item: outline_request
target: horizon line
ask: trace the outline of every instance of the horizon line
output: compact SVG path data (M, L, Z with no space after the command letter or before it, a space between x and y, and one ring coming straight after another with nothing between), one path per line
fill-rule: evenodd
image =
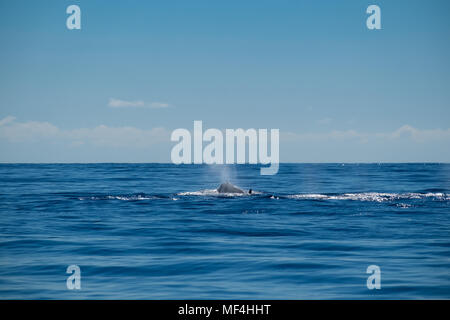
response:
M218 166L222 165L226 166L233 165L238 165L267 166L271 164L259 164L261 163L253 164L248 163L240 164L237 163L233 164L208 164L204 163L200 164L188 163L175 164L171 162L1 162L0 160L0 165L17 164L171 164L176 166L181 165L193 165L197 166L201 165ZM366 161L358 162L329 162L323 161L325 162L279 162L280 166L282 164L450 164L450 162L434 161L396 161L388 162L384 161L364 162Z

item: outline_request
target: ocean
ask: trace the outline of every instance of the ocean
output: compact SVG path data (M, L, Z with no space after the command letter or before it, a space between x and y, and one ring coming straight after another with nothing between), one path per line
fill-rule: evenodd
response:
M450 164L337 164L281 164L278 175L261 176L258 165L219 166L156 164L0 164L0 299L420 299L450 299ZM254 193L241 195L219 194L214 190L225 180ZM71 264L81 269L80 290L69 290L65 282L70 275L66 271ZM367 268L372 265L379 266L381 288L369 290L367 286Z

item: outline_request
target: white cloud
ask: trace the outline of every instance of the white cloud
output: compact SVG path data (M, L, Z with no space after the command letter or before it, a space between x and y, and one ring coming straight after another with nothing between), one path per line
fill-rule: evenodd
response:
M17 142L54 141L61 141L73 146L88 145L114 147L132 147L143 148L159 142L169 141L170 133L165 129L160 127L149 129L141 129L129 126L121 127L112 127L104 125L100 125L93 128L81 128L69 130L61 129L54 125L47 122L38 122L34 121L24 122L17 122L14 117L10 116L0 120L0 141Z
M80 128L68 130L59 128L51 123L34 121L18 122L14 116L8 116L0 120L0 140L12 142L31 141L35 141L47 139L60 139L75 145L80 145L89 144L103 146L120 146L143 147L159 142L170 141L170 132L163 128L159 127L148 129L142 129L130 126L114 127L105 125L101 125L91 128ZM314 142L343 141L365 143L376 141L383 141L388 142L403 139L407 139L417 143L422 143L432 141L450 141L450 129L418 129L408 125L404 125L391 132L366 133L353 130L335 130L323 133L297 133L281 131L281 141L292 142Z
M159 142L169 141L169 133L164 128L160 127L145 130L133 127L111 127L104 125L100 125L93 128L84 128L76 129L64 132L65 136L70 140L78 144L84 144L89 143L97 146L120 147L134 147L143 148Z
M417 142L421 143L429 141L444 140L450 140L450 129L418 129L408 125L404 125L399 128L391 132L371 133L359 132L355 130L336 130L324 133L301 133L301 134L289 132L281 132L281 139L285 141L293 141L291 142L300 141L305 142L309 141L313 142L328 141L347 141L351 140L363 143L376 140L378 141L383 140L388 141L403 139L405 138Z
M6 118L0 120L0 126L2 126L11 122L15 120L15 117L11 116L9 116L5 117Z
M442 130L444 129L427 129L423 130L417 129L409 125L405 125L391 133L386 136L392 139L398 139L403 137L407 137L412 139L417 142L424 142L433 140L450 139L450 129ZM384 137L386 134L380 134L380 137Z
M34 121L24 122L16 122L15 117L9 116L0 121L0 139L4 139L10 141L16 142L25 141L35 141L41 138L48 138L57 135L60 131L57 127L47 122L38 122Z
M143 101L140 100L136 101L128 101L111 98L110 99L107 106L115 108L138 107L142 107L145 105Z
M123 100L112 98L111 97L108 103L108 106L112 108L128 108L133 107L148 108L165 108L169 107L169 104L161 102L154 102L146 103L142 100L130 101Z
M170 131L160 127L145 129L128 126L114 126L103 125L87 128L63 129L49 122L29 121L18 121L11 115L0 120L0 145L2 149L0 161L18 162L37 161L78 161L82 162L99 161L133 162L137 159L167 161L170 154L169 148L173 145L170 141ZM281 146L286 152L283 161L319 162L324 161L345 162L360 161L364 162L379 161L449 161L450 129L418 129L407 124L389 132L370 133L354 130L337 130L321 133L296 133L280 131Z

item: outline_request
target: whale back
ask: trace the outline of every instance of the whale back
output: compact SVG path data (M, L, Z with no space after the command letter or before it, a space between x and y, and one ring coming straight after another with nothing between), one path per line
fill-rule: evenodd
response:
M244 191L228 182L221 184L217 190L220 193L244 193Z

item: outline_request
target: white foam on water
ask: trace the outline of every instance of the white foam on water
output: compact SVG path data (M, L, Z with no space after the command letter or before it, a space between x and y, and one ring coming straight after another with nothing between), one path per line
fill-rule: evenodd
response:
M106 196L101 196L81 197L77 198L82 201L87 200L114 200L129 201L144 200L148 200L155 199L157 198L152 196L134 195L129 196L115 195L110 195Z
M190 192L185 192L177 193L178 196L210 196L217 195L220 193L215 189L204 189L206 190L202 190Z
M347 193L335 195L317 194L300 194L288 195L287 198L299 199L322 200L344 200L363 201L380 202L396 200L405 199L413 199L434 198L437 200L449 200L450 196L443 193L387 193L369 192L364 193Z
M298 194L288 195L284 198L310 200L348 200L357 201L380 202L399 200L420 199L431 198L432 200L445 201L450 201L450 195L443 193L431 193L389 193L365 192L363 193L324 194L313 193L309 194ZM241 197L264 194L262 192L252 191L252 194L244 193L220 193L215 189L205 189L203 190L177 193L176 196L201 196L230 197ZM78 197L78 200L110 200L133 201L159 199L159 198L155 196L139 195L112 195L102 196ZM270 199L280 199L280 196L271 194ZM169 198L174 201L180 200L178 199L180 198L173 197Z

